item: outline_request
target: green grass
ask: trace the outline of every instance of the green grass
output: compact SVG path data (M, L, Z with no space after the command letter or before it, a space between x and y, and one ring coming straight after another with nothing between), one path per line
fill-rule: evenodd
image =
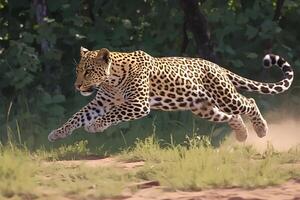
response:
M93 155L90 150L87 146L89 141L83 140L70 145L63 145L57 148L52 148L54 149L47 150L43 148L36 150L35 155L40 158L44 160L52 161L61 160L74 160L83 159Z
M1 196L9 198L17 194L20 196L28 194L35 186L35 180L34 175L38 168L38 164L31 159L30 156L26 150L21 150L18 148L14 148L11 146L0 146L0 198Z
M218 149L211 146L209 138L196 136L189 137L180 145L173 143L169 144L152 136L142 140L137 140L134 146L120 153L117 157L124 162L145 161L145 165L132 171L111 166L105 167L96 167L70 162L67 165L65 160L76 160L91 157L91 152L87 147L87 142L83 141L70 145L64 145L56 149L49 150L41 149L32 153L21 145L10 143L4 146L0 144L0 199L32 199L36 198L53 199L64 197L71 199L91 199L116 198L121 195L123 190L134 182L145 180L155 180L172 190L198 190L217 187L240 187L251 188L279 184L289 179L300 178L300 145L286 152L276 152L271 146L263 153L258 153L252 146L234 145L229 141L225 141ZM102 155L103 151L98 153Z
M56 199L59 197L67 197L73 199L97 199L107 197L114 197L119 196L127 184L135 179L131 174L121 169L112 167L90 167L82 165L68 164L59 163L55 160L70 159L78 159L83 157L89 155L89 151L85 147L87 142L80 142L73 145L63 146L56 150L48 151L42 149L36 152L29 152L25 147L18 147L11 143L6 146L0 145L0 199L31 199L43 197L47 199Z
M138 141L132 149L123 152L120 157L121 160L135 161L136 160L144 160L146 164L136 175L140 178L150 180L157 180L162 184L172 189L191 190L199 190L204 188L223 187L232 187L239 186L247 188L260 187L271 185L279 184L289 179L300 177L300 167L296 165L281 167L287 162L292 163L299 162L300 154L299 148L292 149L288 152L282 153L277 152L270 146L263 154L259 154L255 149L250 146L240 145L233 146L224 144L219 148L215 148L210 145L208 139L199 137L187 138L186 145L176 145L172 144L165 148L161 148L160 144L153 136L143 141Z
M133 177L128 173L122 170L114 168L108 167L89 167L77 165L66 166L63 164L57 164L55 165L47 164L50 165L39 170L37 177L40 181L39 185L41 190L45 189L52 190L54 194L60 195L62 194L65 196L78 199L83 199L89 197L90 199L94 199L106 197L115 197L120 195L125 188L126 184L132 181Z

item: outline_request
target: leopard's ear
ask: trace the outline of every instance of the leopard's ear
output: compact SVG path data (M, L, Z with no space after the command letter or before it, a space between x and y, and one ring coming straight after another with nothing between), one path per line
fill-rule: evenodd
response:
M109 63L110 57L110 51L108 49L104 48L103 48L99 50L97 54L97 58L105 62L105 63Z
M89 50L88 49L81 46L80 50L80 54L82 58Z

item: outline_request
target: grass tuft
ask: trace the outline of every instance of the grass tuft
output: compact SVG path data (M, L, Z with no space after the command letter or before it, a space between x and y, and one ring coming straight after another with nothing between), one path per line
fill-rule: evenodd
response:
M132 176L128 173L122 170L113 168L103 167L88 167L79 165L66 166L63 164L50 164L47 168L43 168L38 174L39 180L45 180L40 182L40 186L43 188L47 188L53 191L58 194L64 194L64 196L71 197L76 196L77 199L88 197L94 199L119 196L125 188L127 183L132 180Z
M15 147L11 146L0 146L0 196L9 198L15 195L25 195L29 193L36 186L34 176L35 172L37 169L37 164L31 160L29 153L24 149L20 149Z
M65 197L69 197L72 199L95 199L120 196L126 185L133 180L133 175L121 169L112 167L90 167L83 165L77 165L65 163L66 161L56 162L56 160L63 159L71 159L89 155L88 149L86 148L87 142L83 141L72 145L60 147L56 150L48 151L42 149L37 152L29 152L26 148L9 143L7 146L0 145L0 199L35 199L41 197L48 199L55 199Z
M196 136L189 137L180 145L174 143L168 144L161 140L157 140L153 135L143 140L137 140L134 146L120 154L119 158L124 161L144 161L145 165L132 171L114 167L94 167L67 160L85 158L91 154L86 141L84 141L50 150L41 149L36 152L31 152L21 145L17 145L11 142L5 146L0 144L0 199L31 199L43 197L47 199L55 199L63 197L74 199L93 199L114 198L120 196L126 187L132 183L144 180L158 181L162 185L174 190L200 190L205 188L224 187L243 187L248 188L261 187L278 184L292 178L300 178L300 150L299 146L285 152L278 152L270 145L264 153L258 153L252 146L240 145L233 145L227 141L217 148L212 146L209 138Z
M35 153L37 156L38 157L43 159L44 160L52 161L59 160L74 160L83 159L91 155L92 154L90 150L87 146L88 145L88 141L86 140L82 140L84 141L75 142L74 144L68 145L63 145L55 149L47 150L46 150L42 148L36 151Z
M279 168L282 164L281 154L275 151L271 146L264 153L260 154L251 146L239 145L234 146L230 145L223 145L218 148L212 147L209 142L209 138L205 138L196 136L191 138L187 138L184 145L172 145L162 148L158 141L152 136L143 141L137 141L134 148L128 151L125 151L120 155L121 159L130 161L135 160L144 160L146 164L137 174L137 177L148 180L157 180L163 185L173 189L190 190L200 190L204 188L221 187L234 187L239 186L247 188L260 187L271 185L279 184L286 180L294 177L298 177L299 168Z

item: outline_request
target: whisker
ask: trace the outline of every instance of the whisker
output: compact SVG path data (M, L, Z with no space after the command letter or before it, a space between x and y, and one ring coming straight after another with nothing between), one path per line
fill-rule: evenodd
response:
M77 66L78 65L77 61L73 58L73 62L75 62L73 64Z

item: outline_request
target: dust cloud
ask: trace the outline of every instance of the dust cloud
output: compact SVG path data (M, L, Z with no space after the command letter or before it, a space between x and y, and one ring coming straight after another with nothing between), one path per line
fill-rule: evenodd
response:
M257 149L258 151L262 151L266 150L267 146L271 144L275 150L280 151L286 151L295 146L300 145L300 118L293 115L292 117L290 112L281 110L276 112L270 113L266 115L266 119L268 123L269 130L266 136L262 138L258 137L253 129L251 124L247 123L246 125L249 131L247 139L245 142L245 144L251 145Z
M249 133L246 143L247 144L253 145L257 150L262 151L266 149L268 144L268 143L272 145L273 145L274 149L278 151L286 151L293 147L294 147L300 144L300 120L289 119L276 123L269 123L269 129L268 133L264 138L260 138L255 134L254 130L250 130Z

